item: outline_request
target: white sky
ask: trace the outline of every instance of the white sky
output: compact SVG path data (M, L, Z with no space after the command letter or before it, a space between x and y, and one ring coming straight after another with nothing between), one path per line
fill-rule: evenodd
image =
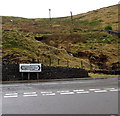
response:
M72 11L73 15L79 14L94 10L104 7L110 6L113 5L118 4L119 0L0 0L0 16L16 16L28 18L48 18L49 16L49 10L47 9L51 9L51 13L52 17L59 17L70 16L70 11Z

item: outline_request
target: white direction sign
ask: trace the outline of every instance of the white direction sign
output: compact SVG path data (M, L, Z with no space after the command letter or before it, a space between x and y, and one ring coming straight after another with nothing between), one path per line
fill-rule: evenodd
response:
M41 72L41 64L19 64L19 71L22 72Z

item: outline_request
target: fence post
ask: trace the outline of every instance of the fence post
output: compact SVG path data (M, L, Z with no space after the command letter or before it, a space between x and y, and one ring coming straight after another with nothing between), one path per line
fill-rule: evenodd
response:
M83 68L83 62L81 60L81 68Z
M90 62L90 71L94 70L93 69L93 67Z
M50 67L52 63L51 58L50 56L49 58L49 65Z
M58 59L58 66L60 63L60 59Z
M69 67L69 61L67 59L67 67Z

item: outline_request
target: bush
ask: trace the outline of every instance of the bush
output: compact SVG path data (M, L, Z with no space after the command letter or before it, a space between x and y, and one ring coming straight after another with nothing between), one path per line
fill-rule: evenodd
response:
M110 25L109 25L105 27L105 30L112 30L112 26Z

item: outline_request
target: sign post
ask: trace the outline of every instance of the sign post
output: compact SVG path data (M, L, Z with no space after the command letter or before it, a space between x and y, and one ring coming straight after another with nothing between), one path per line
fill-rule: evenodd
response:
M28 80L30 80L30 73L28 71Z
M37 64L35 63L33 64L19 64L19 72L21 72L22 73L22 77L23 79L23 72L27 72L28 74L28 80L30 80L30 72L36 72L37 74L37 80L39 77L39 72L41 72L41 64Z
M39 78L39 73L37 73L37 81Z

